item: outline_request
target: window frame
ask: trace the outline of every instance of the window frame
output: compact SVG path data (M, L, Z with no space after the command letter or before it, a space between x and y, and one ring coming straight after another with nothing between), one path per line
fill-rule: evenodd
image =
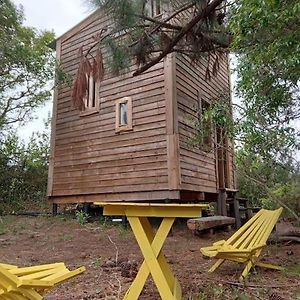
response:
M86 74L87 81L88 85L88 95L85 96L83 100L84 102L85 109L84 110L80 112L80 116L86 116L97 113L100 111L100 84L99 80L95 81L93 76L92 74L88 75Z
M213 142L214 138L213 129L213 125L212 120L208 120L204 125L203 115L206 109L210 107L211 106L211 102L203 98L200 92L199 91L198 108L198 122L200 122L202 130L203 130L204 126L208 128L208 136L203 136L203 133L201 132L202 137L201 140L200 144L202 149L201 150L208 152L209 150L210 152L213 147Z
M115 107L115 114L116 112L115 119L115 132L117 133L125 131L128 131L133 129L132 118L132 98L130 97L125 97L118 100L116 100ZM121 104L127 104L127 124L122 125L121 122L120 114L121 112Z
M149 12L149 16L152 18L155 18L162 15L163 11L163 6L161 0L149 0L151 1L147 2L146 7L147 8ZM159 13L158 11L159 9Z

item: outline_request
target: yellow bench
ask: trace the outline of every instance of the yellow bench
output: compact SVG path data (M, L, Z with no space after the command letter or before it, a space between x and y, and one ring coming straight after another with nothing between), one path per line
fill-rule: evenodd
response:
M73 271L67 269L64 263L57 263L53 264L49 264L37 266L21 268L13 265L4 264L0 264L0 300L42 300L45 293L54 287L73 277L78 275L85 271L84 266Z
M282 211L282 207L274 211L270 210L262 209L229 238L227 241L223 240L219 241L208 247L201 248L200 250L204 256L218 258L217 262L210 268L209 272L213 272L226 260L228 260L240 263L245 263L246 265L240 278L240 282L244 280L252 267L257 266L280 270L284 269L281 267L265 263L259 262L257 260L262 250L266 245L267 240L273 229Z

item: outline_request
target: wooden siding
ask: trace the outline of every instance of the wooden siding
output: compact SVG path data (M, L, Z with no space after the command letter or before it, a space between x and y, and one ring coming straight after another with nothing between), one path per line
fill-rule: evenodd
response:
M193 121L196 117L199 104L199 97L209 102L218 96L224 90L229 90L229 71L227 65L227 60L220 63L221 67L218 75L209 81L205 79L205 72L206 64L204 60L196 66L191 66L189 60L181 55L176 55L176 81L177 91L178 113L179 140L180 148L180 159L181 181L180 190L186 190L217 193L218 184L217 179L217 174L216 155L213 146L211 151L203 151L203 149L191 146L191 139L195 133L193 126ZM231 184L233 184L233 178L231 178Z
M162 62L152 68L143 75L133 78L132 74L133 66L120 76L114 76L107 72L100 88L100 109L98 113L82 116L71 104L71 88L67 86L61 87L57 94L57 104L55 135L55 142L52 180L49 195L56 197L64 197L80 195L154 191L168 190L167 140L166 135L166 112L164 84L164 66ZM74 77L78 66L77 52L81 45L88 45L93 43L92 36L102 28L109 24L110 20L99 12L98 16L93 15L91 22L86 21L75 31L62 37L60 60L65 71ZM133 130L115 133L115 101L125 97L132 97ZM104 51L104 57L106 61L108 54Z

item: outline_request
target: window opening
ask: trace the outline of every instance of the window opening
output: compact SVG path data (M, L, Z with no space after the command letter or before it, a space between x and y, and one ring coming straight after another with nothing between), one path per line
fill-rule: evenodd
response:
M128 102L124 103L120 103L120 124L121 126L126 125L128 125Z
M160 0L150 0L147 6L148 6L149 12L150 17L155 17L161 14L162 13L162 9L161 2Z
M198 113L199 130L202 132L199 132L200 136L200 145L202 146L203 150L210 150L212 145L212 123L211 121L206 114L210 107L210 103L201 98L199 98L199 115Z
M116 124L115 128L116 132L126 131L127 130L131 130L132 128L132 100L129 96L124 98L116 101Z

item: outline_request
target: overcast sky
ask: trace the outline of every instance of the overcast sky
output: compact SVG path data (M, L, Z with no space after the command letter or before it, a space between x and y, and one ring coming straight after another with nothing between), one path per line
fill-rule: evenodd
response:
M85 3L85 0L19 0L13 0L15 4L23 6L25 14L26 20L25 25L32 26L41 29L54 30L54 31L58 37L85 18L91 11Z
M25 24L27 26L31 26L41 30L54 30L56 37L60 36L82 20L92 12L85 3L85 0L12 0L15 4L23 6L26 19ZM42 130L43 128L43 120L47 118L48 114L52 109L52 104L50 100L45 106L45 107L38 110L38 119L19 129L19 134L24 140L28 140L33 131Z

